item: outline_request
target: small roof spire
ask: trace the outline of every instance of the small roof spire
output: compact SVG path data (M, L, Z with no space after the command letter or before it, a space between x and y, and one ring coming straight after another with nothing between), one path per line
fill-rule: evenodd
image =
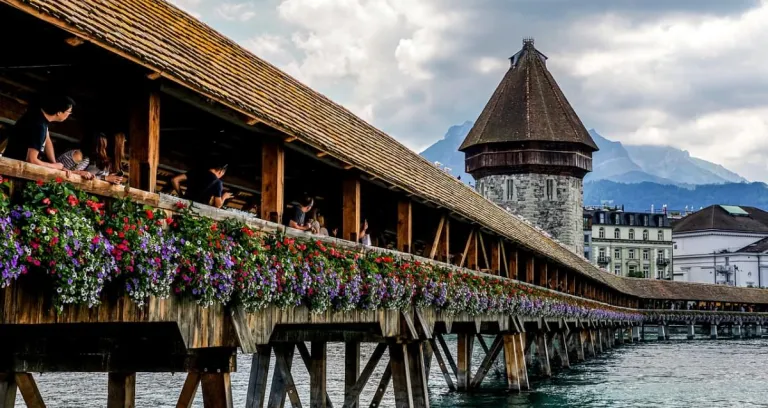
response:
M534 38L532 37L525 37L527 38L523 38L523 48L529 48L527 47L533 48L534 46Z

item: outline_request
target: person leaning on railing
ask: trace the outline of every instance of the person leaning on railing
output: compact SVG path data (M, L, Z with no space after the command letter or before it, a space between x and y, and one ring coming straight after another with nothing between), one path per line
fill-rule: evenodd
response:
M174 190L180 197L182 194L180 183L186 180L187 188L183 198L200 203L213 206L217 208L221 208L226 200L232 197L231 192L225 192L221 178L226 174L228 164L215 164L211 167L203 167L191 170L189 172L175 176L171 181Z
M57 163L53 144L50 139L49 124L56 122L62 122L68 119L76 103L71 98L62 95L44 97L40 102L27 110L11 129L7 146L4 152L5 157L20 160L58 170L65 170L63 164ZM39 158L42 152L48 161L44 161Z
M298 204L294 206L294 213L288 221L287 226L296 229L304 231L310 231L312 228L311 224L307 222L306 215L312 208L314 204L313 198L307 196L302 199Z
M104 133L97 134L92 140L88 149L89 153L87 156L79 149L73 149L66 152L59 156L57 160L63 164L65 170L69 170L89 180L95 178L107 181L114 184L121 184L123 181L122 162L124 157L125 141L125 134L119 131L113 138L113 153L110 157L109 150L109 141L107 137Z

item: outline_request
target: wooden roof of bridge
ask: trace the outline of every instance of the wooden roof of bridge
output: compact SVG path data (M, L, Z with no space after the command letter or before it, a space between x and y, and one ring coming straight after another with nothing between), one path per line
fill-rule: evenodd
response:
M178 84L325 152L406 192L445 208L531 251L627 294L635 294L634 281L602 271L480 195L472 189L343 107L301 83L191 16L162 0L127 0L115 1L93 0L64 1L58 0L0 0L4 3L30 14L160 74L164 79ZM763 303L768 303L768 290Z

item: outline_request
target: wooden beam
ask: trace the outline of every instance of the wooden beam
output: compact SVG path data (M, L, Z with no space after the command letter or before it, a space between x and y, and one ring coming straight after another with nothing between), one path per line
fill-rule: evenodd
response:
M158 79L161 78L162 74L159 72L151 72L146 75L146 78L153 81Z
M558 290L559 278L559 270L556 266L552 266L554 267L548 269L548 281L549 279L548 287L551 289Z
M246 124L249 126L254 126L260 123L261 123L261 121L260 119L251 117L246 120Z
M501 250L501 254L500 254L502 261L503 269L504 273L502 275L503 277L507 277L507 278L511 276L509 269L509 265L505 246L504 242L501 238L499 241L499 245Z
M285 154L284 148L281 144L265 142L262 146L261 193L261 202L260 211L262 219L278 223L282 223L282 216L284 209L284 198Z
M74 36L66 39L65 42L69 45L73 47L76 47L82 45L85 41L86 40L80 37Z
M316 155L318 158L322 158L328 155L328 152L323 151L319 151L321 152L316 153Z
M136 373L108 373L108 397L107 408L135 408L135 393ZM28 402L27 406L32 406Z
M371 408L376 408L381 406L381 402L386 391L388 387L390 381L392 377L392 368L391 361L386 364L386 367L375 392L370 405Z
M430 259L435 259L442 234L443 229L446 221L446 216L442 215L439 221L434 237L433 242L429 250L428 257Z
M469 234L461 257L457 265L460 267L463 267L466 261L469 250L470 252L470 247L473 239L474 231L475 230L471 230Z
M130 145L129 176L130 187L154 193L157 180L157 169L159 161L160 129L160 96L158 92L151 91L143 94L134 102L131 112L128 137Z
M291 143L297 140L298 138L295 136L288 136L290 137L286 137L284 140L285 143Z
M349 170L355 167L353 166L355 165L349 164L344 164L343 167L344 170Z
M410 373L413 398L413 404L414 408L429 408L429 395L427 381L428 374L426 370L423 347L425 343L421 342L413 342L406 345L408 369Z
M487 255L486 248L484 243L483 236L482 232L478 230L477 236L478 236L479 243L477 244L481 247L484 263L484 268L482 269L490 269L490 265L488 256Z
M453 372L454 376L458 376L458 368L456 363L451 354L446 342L441 334L435 334L436 339L437 339L444 354L445 358L449 364Z
M411 253L412 247L412 202L408 199L403 199L398 202L398 213L397 236L397 245L398 251L406 253Z
M526 275L524 281L528 283L535 283L534 280L535 268L534 270L535 265L534 256L530 254L525 254L525 261Z
M390 361L395 398L395 403L397 407L409 408L414 406L413 395L413 389L407 355L406 344L399 344L392 342L389 347Z
M468 246L465 250L466 254L466 268L473 270L478 270L478 239L477 239L479 232L478 230L474 230L471 234L468 242Z
M435 357L437 359L438 365L443 375L445 382L451 392L456 390L451 374L448 370L445 359L443 357L442 353L439 348L434 338L429 340Z
M361 225L361 187L359 178L350 177L343 181L342 214L342 238L349 241L358 242L359 238L358 236Z
M511 249L509 255L509 264L508 262L509 273L507 277L513 279L519 279L521 278L518 273L519 269L518 250L516 249Z
M457 389L460 391L465 391L470 389L470 385L471 375L474 340L475 338L473 334L469 333L457 333L457 370Z
M503 335L497 335L485 357L472 380L470 386L472 388L479 388L482 382L487 375L500 353L504 346Z
M489 243L491 244L490 259L490 269L492 274L497 275L501 275L501 247L502 243L500 239L494 239Z
M268 407L280 408L284 406L286 395L289 391L289 387L293 386L294 395L296 392L292 377L288 378L292 365L295 348L294 344L274 346L276 360L271 385L271 389L269 394ZM285 374L287 371L287 377Z
M445 217L445 222L443 226L441 236L439 240L437 253L436 260L444 262L449 263L450 259L450 218Z
M229 373L203 373L201 379L203 401L205 408L233 408L233 403L231 391L231 382Z
M15 381L22 396L28 408L45 408L45 404L34 379L30 373L15 373ZM114 405L108 405L108 408L112 408Z
M311 363L309 368L310 380L310 408L327 408L326 401L327 395L326 391L327 383L327 343L323 342L311 342Z
M192 372L187 374L183 387L176 405L176 408L191 408L201 381L201 373ZM254 405L245 404L247 408L255 408ZM250 399L250 391L248 396Z
M359 397L362 391L367 384L376 367L387 348L386 343L379 343L373 352L362 372L353 385L345 387L345 395L343 407L356 407L359 402Z
M13 374L4 373L0 373L0 408L12 408L15 406L15 402L17 393L17 385Z
M354 341L346 341L345 346L345 407L354 408L359 408L359 390L357 395L351 398L348 402L346 397L350 397L354 391L354 388L359 379L360 371L360 342ZM386 344L379 344L382 355L386 348ZM367 383L368 378L366 378L363 384ZM371 377L369 373L367 377ZM378 363L378 358L375 362ZM363 391L361 386L360 391Z
M572 295L576 295L576 280L578 279L578 275L574 273L572 273L570 277L570 281L568 283L568 288L569 288L567 292L568 293Z
M546 261L542 260L539 264L539 269L538 273L539 277L538 285L543 287L547 287L548 283L548 266Z

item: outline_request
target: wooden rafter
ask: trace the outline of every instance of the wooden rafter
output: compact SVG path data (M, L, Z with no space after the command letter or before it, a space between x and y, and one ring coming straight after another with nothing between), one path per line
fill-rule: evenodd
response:
M437 228L431 247L429 248L428 259L435 259L443 229L446 219L444 214L440 219Z
M490 269L491 265L490 267L489 259L487 255L482 232L478 230L477 235L478 239L478 243L481 248L484 261L484 269Z
M465 247L458 265L460 267L464 267L465 262L473 240L473 238L475 234L475 230L474 229L470 232L466 242Z

